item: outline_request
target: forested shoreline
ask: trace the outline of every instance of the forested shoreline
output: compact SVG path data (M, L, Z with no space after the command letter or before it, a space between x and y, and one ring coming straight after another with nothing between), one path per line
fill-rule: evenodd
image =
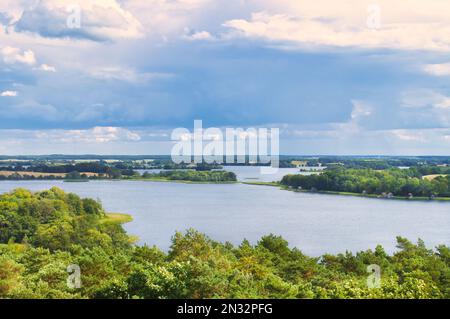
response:
M415 167L408 169L390 169L384 170L362 169L349 169L339 168L327 170L320 174L308 175L285 175L281 181L281 185L297 189L319 191L326 191L345 192L359 194L372 194L386 196L390 195L394 196L411 197L415 196L426 197L450 197L450 177L448 168L426 168ZM433 174L437 175L431 179L423 178Z
M223 182L237 182L236 174L232 172L220 170L212 171L205 171L183 170L171 170L169 171L162 171L158 173L150 173L146 172L139 176L138 179L142 178L144 180L149 179L147 180L178 181L201 182L214 182L218 183Z
M245 240L238 246L217 242L192 229L174 235L169 251L165 252L155 247L134 245L133 238L123 230L121 223L126 220L106 214L100 203L91 199L84 199L56 188L35 193L24 189L19 189L0 195L0 298L450 298L450 248L443 245L430 250L421 239L416 245L404 238L397 237L398 251L392 255L387 254L381 246L354 254L347 252L336 255L327 254L320 257L309 257L296 248L291 248L283 238L273 235L264 236L255 245ZM367 288L367 265L378 264L381 269L381 286L377 288ZM81 289L71 288L67 285L67 266L77 264L81 271Z
M157 173L145 172L141 174L135 171L126 169L121 170L115 169L104 174L88 172L73 171L66 173L43 173L47 175L39 175L43 172L33 172L23 171L13 172L10 176L2 175L0 170L0 180L13 180L17 181L24 180L54 180L77 181L102 180L142 180L165 181L178 181L191 182L210 183L237 182L236 175L232 172L221 170L164 170Z

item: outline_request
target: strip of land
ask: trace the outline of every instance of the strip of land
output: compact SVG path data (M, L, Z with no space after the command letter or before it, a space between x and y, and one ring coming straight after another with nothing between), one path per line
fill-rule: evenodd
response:
M349 196L369 198L378 199L392 199L397 200L420 201L428 201L432 200L437 201L450 201L450 197L430 197L420 196L416 197L392 196L383 195L375 194L367 194L350 192L338 191L314 190L301 189L289 187L276 182L242 182L242 184L250 185L278 187L282 190L286 190L295 192L308 193L321 194L336 195Z
M0 171L0 176L10 177L11 176L19 176L23 177L27 176L38 177L57 177L64 178L66 177L68 173L49 173L43 172L23 171ZM88 177L99 176L99 174L97 173L89 172L85 172L80 175L85 175Z

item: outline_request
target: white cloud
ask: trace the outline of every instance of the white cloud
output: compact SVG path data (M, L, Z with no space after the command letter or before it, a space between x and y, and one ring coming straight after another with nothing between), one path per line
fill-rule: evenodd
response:
M46 72L56 72L56 68L53 66L51 66L47 64L41 64L39 68L36 69Z
M1 93L0 96L5 97L15 97L19 94L18 93L17 91L5 91Z
M23 11L23 1L13 0L2 0L0 3L0 14L2 14L2 12L5 17L8 17L8 23L12 23L18 20L20 17ZM1 25L1 20L0 22L0 27Z
M401 103L403 108L425 108L429 107L434 108L450 108L450 97L430 89L419 89L415 90L402 92Z
M412 91L407 91L402 93L401 106L405 111L403 115L404 119L408 122L412 122L422 126L435 127L446 127L450 126L450 97L430 89L419 89Z
M0 53L1 53L3 57L3 61L7 64L12 64L19 63L29 65L34 65L36 62L35 53L31 50L27 50L23 51L18 48L13 47L9 46L6 46L1 49Z
M450 5L448 1L435 0L425 1L411 0L406 3L400 0L378 0L380 11L380 27L376 30L370 28L370 16L373 12L368 12L369 6L374 1L360 0L351 0L332 4L328 1L323 0L311 1L299 0L295 1L265 1L262 11L252 13L250 19L233 19L225 22L224 26L230 28L232 36L239 37L261 39L277 44L281 42L292 47L318 47L322 46L345 47L378 48L386 48L408 50L423 50L450 51Z
M33 119L49 121L56 121L61 120L63 114L60 113L56 107L50 104L46 103L41 103L29 98L25 98L24 100L20 100L18 104L4 104L0 110L0 117L7 120L14 119L18 119L23 120L32 118Z
M334 122L317 125L313 125L309 127L297 127L290 125L288 125L281 130L281 135L292 136L297 138L314 140L316 139L321 140L325 139L334 140L350 139L359 135L367 135L368 133L363 124L364 119L369 118L373 113L374 108L365 101L357 100L351 100L352 108L349 119L344 122ZM278 123L276 126L281 127ZM369 134L373 135L374 131Z
M150 34L162 36L165 39L172 34L180 35L186 27L190 27L196 20L200 20L209 14L207 6L215 2L211 0L144 0L128 0L123 3L123 7L133 13L145 27L146 34Z
M191 32L187 29L184 38L188 40L213 40L214 38L209 32L205 31Z
M138 84L143 83L155 78L159 78L170 77L172 74L160 73L142 72L138 72L137 70L125 67L113 66L103 67L94 68L88 71L88 73L91 77L102 80L113 80L124 81Z
M445 63L441 64L429 64L424 66L423 69L426 73L436 76L450 76L450 63Z
M4 63L10 65L19 64L27 66L33 67L33 70L38 70L46 72L56 72L56 68L53 66L44 63L38 66L34 67L37 63L36 55L33 51L29 49L27 50L23 50L19 48L10 46L5 46L0 49L0 56L3 60Z
M367 104L366 103L361 101L354 100L352 101L353 107L351 114L351 118L354 120L356 120L362 117L366 116L370 116L372 113L372 107Z
M397 130L391 130L390 132L394 138L395 138L399 139L403 141L411 141L424 142L427 140L423 130L408 130L401 129Z
M138 130L123 127L107 126L99 126L86 129L38 129L34 130L22 129L0 129L0 151L4 154L103 154L115 155L125 154L169 154L174 143L170 139L170 130L166 130L162 131L156 128L149 128Z
M68 0L41 0L33 6L29 6L25 7L20 18L15 24L15 30L19 32L29 32L38 34L44 37L53 38L63 38L86 39L97 41L102 41L129 38L138 38L143 36L142 27L140 23L130 12L123 9L117 0L112 0L66 1ZM78 23L70 24L71 18Z
M62 143L105 143L122 141L135 142L141 140L140 134L121 127L94 127L94 128L83 130L48 130L36 131L34 134L35 137L42 140L48 139Z

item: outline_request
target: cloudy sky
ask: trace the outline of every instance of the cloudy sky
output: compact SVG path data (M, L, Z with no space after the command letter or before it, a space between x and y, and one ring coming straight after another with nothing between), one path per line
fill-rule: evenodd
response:
M341 154L450 155L450 2L446 0L327 0L78 0L0 0L0 154L96 153L103 154L158 154L171 153L170 132L177 127L192 128L194 119L202 119L204 127L279 127L281 154Z

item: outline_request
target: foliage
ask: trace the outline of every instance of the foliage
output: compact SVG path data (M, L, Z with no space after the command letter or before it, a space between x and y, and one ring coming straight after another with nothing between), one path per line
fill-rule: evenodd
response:
M319 258L308 257L296 248L291 248L283 238L273 235L264 236L254 245L245 240L237 247L227 243L219 243L192 229L183 233L177 232L172 239L172 244L168 252L164 252L155 247L129 245L130 239L125 233L116 214L107 217L99 203L90 199L83 199L55 188L45 191L33 193L22 188L0 196L0 298L450 298L450 247L440 246L433 250L428 249L422 241L414 244L404 238L397 238L398 251L392 255L387 254L381 246L354 254L348 252L336 255L325 255ZM374 263L381 267L381 287L369 289L366 283L367 276L366 267ZM76 289L67 286L67 267L71 264L80 265L82 288Z
M337 168L328 170L320 174L310 175L288 175L284 176L281 182L284 185L296 188L321 190L326 191L332 191L373 194L392 193L393 195L404 196L412 195L415 196L435 196L450 197L450 175L437 177L432 180L423 179L422 176L417 168L407 169L390 169L381 171L369 169L349 169Z
M170 170L168 171L162 171L158 173L153 174L147 172L142 175L143 178L152 179L178 180L182 181L205 182L233 182L237 180L235 173L227 171L220 170L216 171L207 171L185 170Z

